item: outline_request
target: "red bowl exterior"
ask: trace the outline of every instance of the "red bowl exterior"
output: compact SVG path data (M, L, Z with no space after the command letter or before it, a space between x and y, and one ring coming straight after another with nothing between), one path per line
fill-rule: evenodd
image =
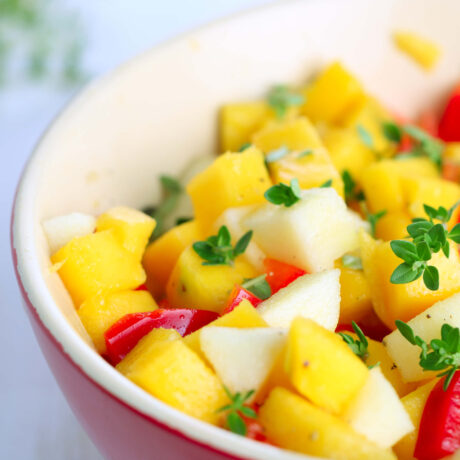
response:
M235 459L237 458L196 441L148 416L141 413L128 405L106 390L93 380L76 364L52 335L41 320L26 293L17 269L17 255L12 243L12 255L17 279L25 308L37 340L50 368L75 415L96 446L105 458L117 460L135 459L140 460L154 459L169 460L185 459L190 460L212 460Z

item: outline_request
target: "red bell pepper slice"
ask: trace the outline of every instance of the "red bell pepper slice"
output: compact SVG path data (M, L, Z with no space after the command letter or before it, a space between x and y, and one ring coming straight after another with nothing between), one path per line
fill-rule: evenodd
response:
M460 142L460 84L454 90L450 97L450 98L442 115L439 126L439 137L446 142Z
M266 258L264 261L264 265L267 276L266 275L266 280L271 287L272 295L288 285L301 276L307 273L305 270L274 259Z
M148 289L145 283L143 284L142 284L135 289L137 291L148 291Z
M428 398L421 419L419 432L414 453L414 456L419 460L438 460L456 452L460 447L460 372L457 371L445 392L443 388L444 379L440 380L433 389Z
M384 324L381 321L373 311L367 315L359 321L357 323L361 330L362 330L366 337L378 341L382 341L384 337L391 333L391 330ZM335 332L350 332L354 333L354 330L351 324L339 324L337 327Z
M252 293L241 286L237 284L233 289L228 300L225 308L222 313L223 314L229 313L241 303L245 299L249 301L256 308L263 300L256 296Z
M115 365L123 359L137 344L141 339L155 328L175 329L181 336L185 336L197 330L218 318L218 313L204 310L184 309L158 309L152 312L136 313L126 315L110 327L105 333L105 339L107 350L106 354L111 363Z

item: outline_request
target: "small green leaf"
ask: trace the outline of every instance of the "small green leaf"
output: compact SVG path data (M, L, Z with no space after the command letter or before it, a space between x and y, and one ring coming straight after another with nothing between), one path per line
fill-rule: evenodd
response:
M358 126L357 124L357 131L360 138L363 144L370 149L373 150L375 146L374 141L371 135L366 129L363 125L359 124Z
M249 244L253 234L252 230L251 230L247 232L238 240L238 241L235 246L234 251L234 257L236 257L239 255L243 254L247 248Z
M397 328L403 337L413 345L416 345L416 342L415 335L411 327L406 323L400 320L395 320L395 324Z
M426 287L430 290L435 291L439 289L439 273L437 268L433 266L426 266L426 267L423 274L423 280Z
M414 243L404 240L394 240L390 242L390 246L395 255L402 259L409 264L419 259L418 258L417 248Z
M327 188L331 187L333 182L332 179L330 179L326 181L319 186L319 188Z
M285 184L280 183L271 187L265 192L264 196L267 200L273 204L278 205L283 205L289 207L293 205L298 202L301 198L301 190L297 179L293 178L289 186Z
M253 145L249 142L245 142L247 143L242 144L240 148L239 147L238 152L242 152L251 147Z
M241 416L236 412L230 412L227 417L227 425L230 430L231 431L236 434L243 436L245 436L247 432L247 428L245 423Z
M363 270L363 266L361 258L350 254L345 254L342 258L342 264L344 267L356 270Z
M245 289L249 291L257 297L262 300L264 300L270 297L272 293L271 292L271 288L266 279L266 273L255 278L246 280L240 285Z
M265 158L266 163L272 163L278 161L288 154L289 153L289 149L285 146L281 146L281 147L268 153Z
M304 150L297 155L297 158L298 160L308 156L313 155L313 150L311 149L307 149L305 150Z
M285 116L289 107L302 105L304 103L305 99L303 95L294 91L290 90L287 86L283 85L277 85L272 88L269 93L267 97L267 102L275 112L278 119L283 119Z
M423 219L422 220L414 222L407 227L407 230L410 236L414 238L421 236L427 232L433 227L433 223Z
M460 243L460 223L457 223L448 234L448 238L452 240L456 243Z
M356 183L348 170L344 170L342 173L342 178L344 185L344 191L345 199L346 201L350 201L354 199L356 199L355 189L356 187Z
M418 260L426 261L430 260L432 255L430 249L428 245L425 241L421 241L416 244L416 250L418 258Z
M390 279L391 283L396 284L406 284L411 282L419 278L422 274L424 270L414 270L411 264L406 263L402 263L396 268L392 274Z
M401 143L402 137L402 133L401 129L397 124L390 122L385 122L387 123L383 123L382 128L384 136L390 141L398 144Z

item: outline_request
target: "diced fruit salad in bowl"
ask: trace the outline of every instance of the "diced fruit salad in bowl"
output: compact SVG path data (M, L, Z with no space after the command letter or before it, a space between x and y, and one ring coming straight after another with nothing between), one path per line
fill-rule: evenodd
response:
M459 218L460 182L460 92L455 89L440 120L429 109L419 120L403 120L364 90L362 84L337 61L325 68L303 88L275 86L263 101L225 104L220 113L221 156L196 158L182 177L161 176L164 199L149 209L113 208L96 217L78 213L55 217L42 223L48 238L53 269L59 274L98 353L127 378L158 399L191 416L255 440L309 455L335 459L403 459L436 460L454 453L460 446L460 299Z

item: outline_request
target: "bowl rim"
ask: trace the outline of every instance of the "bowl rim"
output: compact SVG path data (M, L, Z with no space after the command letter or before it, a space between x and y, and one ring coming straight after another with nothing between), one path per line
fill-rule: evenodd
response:
M301 5L303 0L279 0L265 5L257 6L211 21L197 28L193 28L162 42L144 51L94 79L80 90L58 111L36 143L24 166L18 182L12 206L10 226L10 240L13 264L18 285L25 304L31 314L45 334L80 374L117 402L160 428L176 435L194 444L231 459L251 458L269 460L296 460L317 458L247 439L187 415L152 396L124 377L111 366L89 346L82 339L66 320L49 291L43 278L36 251L34 229L27 230L26 221L34 221L33 213L34 205L34 181L38 180L37 173L45 142L56 126L101 88L130 68L147 59L154 59L155 54L191 36L203 33L220 25L232 22L253 14L259 14L272 9L282 9L296 4ZM320 0L308 0L308 2L317 2ZM326 0L332 3L338 0Z

